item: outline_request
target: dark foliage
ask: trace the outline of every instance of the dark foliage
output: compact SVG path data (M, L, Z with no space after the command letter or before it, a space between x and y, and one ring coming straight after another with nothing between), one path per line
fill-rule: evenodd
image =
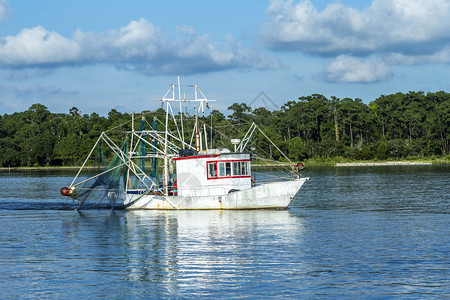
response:
M215 109L205 120L207 126L211 124L219 130L209 132L213 147L231 147L223 136L241 137L252 121L259 124L270 138L293 160L302 160L306 158L331 158L337 156L360 160L369 159L399 159L411 157L449 156L450 124L450 94L445 92L428 93L418 92L408 92L381 96L367 105L361 99L339 98L334 97L328 98L316 94L300 98L296 101L288 101L279 111L269 111L264 108L251 109L246 103L236 103L228 108L232 114L227 117ZM27 111L0 116L0 166L6 167L31 166L69 166L81 164L96 141L102 131L119 126L120 129L129 129L130 125L120 127L124 123L131 120L131 114L123 114L113 109L109 112L108 117L102 117L95 113L82 115L76 107L71 108L68 114L53 114L43 104L33 104ZM282 157L277 149L265 140L260 133L256 134L251 144L264 155L277 159ZM164 113L161 109L153 114L158 115ZM244 125L241 129L237 129L237 125Z

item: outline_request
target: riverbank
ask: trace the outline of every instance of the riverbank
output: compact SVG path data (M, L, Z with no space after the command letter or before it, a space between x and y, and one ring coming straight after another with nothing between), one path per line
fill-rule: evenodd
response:
M450 165L450 160L446 159L432 159L416 161L409 161L405 160L397 161L346 161L320 160L308 159L303 162L306 167L346 167L369 166L417 166L440 165ZM288 167L291 165L287 163L277 164L263 164L253 163L252 166L255 167Z
M43 166L41 167L0 167L0 171L70 171L76 171L80 169L80 166ZM97 167L89 167L85 166L84 169L94 169Z
M356 160L346 159L341 157L320 159L306 159L303 163L307 166L318 166L341 167L370 166L416 166L439 165L450 165L450 156L446 156L442 157L436 157L420 158L397 160Z
M388 162L366 162L346 163L338 163L334 165L337 167L346 167L365 166L417 166L434 165L430 162L415 162L395 161L390 161Z
M345 162L325 161L305 160L304 163L306 167L337 167L380 166L416 166L439 165L449 165L450 161L445 159L439 159L437 160L409 161L361 161ZM0 171L69 171L75 171L79 170L80 166L45 166L43 167L0 167ZM290 163L278 163L274 164L264 163L253 163L252 166L260 168L289 167ZM88 170L91 169L96 169L96 167L85 166L84 169Z

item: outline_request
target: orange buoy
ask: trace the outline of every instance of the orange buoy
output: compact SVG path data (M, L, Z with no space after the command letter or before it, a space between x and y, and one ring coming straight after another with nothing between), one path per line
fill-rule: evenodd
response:
M70 190L70 189L66 187L62 187L64 188L61 188L61 194L64 196L69 196Z

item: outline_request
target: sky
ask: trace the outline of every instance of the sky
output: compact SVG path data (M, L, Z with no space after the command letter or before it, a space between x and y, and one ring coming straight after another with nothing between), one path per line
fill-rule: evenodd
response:
M433 92L450 90L450 0L295 0L227 0L165 1L143 0L116 1L89 0L0 0L0 115L24 111L35 103L42 103L53 113L67 113L74 106L84 114L98 113L105 116L112 108L122 112L136 112L159 109L160 103L153 100L162 98L179 76L182 84L197 84L207 98L216 100L210 107L224 112L234 103L246 103L254 108L263 106L270 110L279 109L287 102L313 94L319 94L329 97L360 99L367 104L380 96L400 92L418 91Z

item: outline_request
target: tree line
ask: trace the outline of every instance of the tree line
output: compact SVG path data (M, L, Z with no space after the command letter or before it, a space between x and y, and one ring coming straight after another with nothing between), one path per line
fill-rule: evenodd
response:
M450 94L442 91L434 93L414 92L383 95L366 105L359 99L328 97L318 94L302 97L295 101L288 101L278 110L270 111L263 107L253 109L245 103L235 103L228 108L230 115L226 116L218 110L211 111L204 119L205 124L211 125L219 131L210 129L210 137L213 147L232 147L229 140L223 140L224 135L238 137L254 122L267 134L290 159L298 161L309 159L330 159L377 160L440 157L449 156L450 146ZM84 114L74 106L67 114L51 113L43 104L34 104L26 111L0 116L0 167L71 166L81 165L102 131L113 128L130 130L131 114L119 112L113 108L106 116L101 116L96 113ZM251 142L260 156L283 159L277 149L257 132ZM153 112L145 112L151 116L156 116L163 120L164 110L160 109ZM117 137L122 138L121 133L116 133Z

